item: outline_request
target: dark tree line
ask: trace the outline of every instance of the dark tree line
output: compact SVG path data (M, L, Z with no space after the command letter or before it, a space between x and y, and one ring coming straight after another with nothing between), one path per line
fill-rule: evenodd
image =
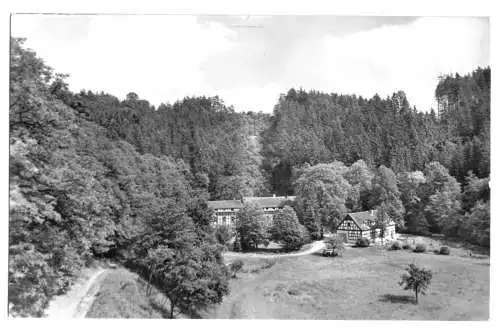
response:
M477 70L463 77L441 77L435 92L440 105L439 117L433 110L428 113L420 112L410 106L404 92L397 92L390 98L383 99L376 95L370 99L349 95L327 94L314 91L308 92L291 89L286 95L282 95L274 110L269 127L263 134L263 154L265 158L264 167L269 174L271 189L280 194L293 194L293 168L306 163L311 165L335 161L351 164L362 158L370 167L387 166L395 172L422 170L428 162L437 161L443 165L463 184L470 170L480 178L489 177L490 141L490 68Z
M188 165L193 175L206 178L208 182L208 190L212 199L231 199L243 196L264 194L268 191L263 172L260 167L260 152L257 148L259 134L267 115L253 113L241 114L235 112L232 107L226 107L218 97L205 97L187 98L173 104L162 104L156 109L145 100L141 100L135 93L129 93L124 101L120 101L115 97L107 94L82 91L78 94L69 96L66 103L83 114L85 118L107 128L107 134L112 139L122 139L134 145L139 153L150 153L156 156L163 155L182 160Z

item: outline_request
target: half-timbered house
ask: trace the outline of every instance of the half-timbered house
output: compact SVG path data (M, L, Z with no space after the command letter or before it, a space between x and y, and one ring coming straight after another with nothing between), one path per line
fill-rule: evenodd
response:
M375 210L360 212L348 213L337 227L337 234L345 235L348 241L354 241L361 237L364 237L368 239L373 240L380 237L381 229L376 223L377 215L377 211ZM384 230L384 238L395 238L395 224L392 220L386 224Z

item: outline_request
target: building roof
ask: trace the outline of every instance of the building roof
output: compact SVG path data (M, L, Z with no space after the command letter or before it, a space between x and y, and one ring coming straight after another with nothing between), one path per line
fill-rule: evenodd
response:
M214 209L225 209L238 208L238 209L242 207L242 204L240 200L218 200L216 201L209 201L207 202L208 206Z
M376 214L377 214L376 210L370 210L372 211L368 211L349 213L345 216L347 217L348 216L353 219L356 223L362 230L366 230L370 229L370 224L368 223L374 222L376 219Z
M370 223L372 223L376 221L377 215L377 211L375 210L369 210L371 211L356 212L352 213L348 213L345 217L350 216L362 230L367 230L371 227ZM388 225L392 225L394 224L391 220Z
M277 197L244 197L243 202L254 202L260 205L261 208L276 208L280 206L282 202L289 200L292 201L295 199L295 196L279 196ZM242 201L238 200L220 200L216 201L207 201L208 206L214 209L228 209L233 208L238 209L243 206Z
M261 208L276 208L280 206L283 202L288 200L291 201L295 200L295 196L279 196L277 197L247 197L243 198L244 203L245 202L255 202L261 206Z

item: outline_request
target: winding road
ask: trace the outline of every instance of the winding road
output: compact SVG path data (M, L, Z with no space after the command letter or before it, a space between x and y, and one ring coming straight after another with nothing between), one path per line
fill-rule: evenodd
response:
M76 282L66 294L57 296L50 302L48 307L45 311L45 316L49 318L84 318L93 303L96 293L98 292L101 280L105 277L107 270L102 268L88 268Z
M248 253L228 252L224 253L225 256L232 257L256 258L270 258L268 259L276 258L291 257L295 257L307 255L312 254L321 250L325 248L325 243L322 241L316 241L311 243L309 247L303 251L296 252L292 253L279 253L281 254L273 253Z

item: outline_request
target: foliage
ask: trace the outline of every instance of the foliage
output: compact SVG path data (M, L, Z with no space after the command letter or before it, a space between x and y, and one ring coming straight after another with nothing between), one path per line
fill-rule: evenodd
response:
M402 245L402 249L407 250L411 249L412 248L410 243L408 242L404 242Z
M328 237L325 241L326 248L331 249L333 249L338 255L342 255L345 250L345 246L343 237L334 236L332 237Z
M463 76L441 76L436 88L436 96L439 106L438 117L435 110L411 108L404 92L398 91L390 97L382 98L376 95L368 99L357 96L290 89L287 94L281 96L275 108L269 127L263 134L264 142L263 148L266 170L270 173L272 190L280 194L293 194L292 168L307 163L313 165L337 160L350 165L362 158L371 167L386 166L397 172L423 171L424 165L434 160L443 164L461 183L469 169L482 178L489 176L489 145L491 74L490 68L479 68L470 74Z
M300 221L306 229L311 240L318 240L322 238L323 234L323 228L317 216L312 207L308 205L304 205L303 209L299 211L300 217Z
M231 239L232 238L232 234L228 227L226 226L218 226L215 230L215 235L218 243L224 246L226 246Z
M364 237L361 237L356 240L355 245L357 247L366 247L370 246L370 240Z
M480 245L490 247L490 202L485 203L480 200L476 204L471 210L464 215L462 220L461 229L459 230L460 236L469 241Z
M167 296L170 302L170 317L173 318L175 308L179 308L183 312L188 314L215 304L222 302L222 297L229 292L228 281L229 275L225 266L219 261L209 256L212 252L208 246L203 246L192 250L188 253L184 250L179 250L171 249L165 246L158 247L149 251L143 263L146 265L150 280L156 287L161 288L162 292Z
M272 225L270 229L270 240L281 243L286 250L298 250L306 243L305 229L299 222L294 210L290 206L286 206L274 215Z
M298 179L308 168L337 161L348 166L343 175L350 185L345 202L346 209L352 211L372 209L384 204L399 229L418 234L445 233L450 236L461 236L460 218L454 213L468 213L479 199L486 203L489 199L488 185L490 168L490 116L491 68L479 68L464 76L452 75L440 77L435 91L439 106L438 114L433 110L426 112L411 108L404 92L400 91L384 99L376 95L369 99L353 95L342 95L292 89L281 96L276 106L268 128L262 133L263 143L264 167L268 174L272 190L280 194L294 194L298 196L302 193L296 184ZM297 212L302 223L308 227L312 236L321 236L320 224L322 217L316 204L304 205ZM463 197L456 195L452 177L464 186ZM456 201L463 200L463 209Z
M242 249L241 245L241 241L239 237L237 236L236 236L234 241L233 244L233 251L238 252L240 252Z
M316 228L320 226L322 234L324 227L335 228L337 224L338 220L342 218L346 210L345 205L351 187L349 183L343 176L347 168L341 163L335 162L328 164L320 164L303 169L295 184L296 195L296 202L300 211L302 222L308 229L313 237L317 237ZM312 217L307 216L309 211ZM308 224L308 222L313 222L313 224Z
M387 214L390 219L395 222L398 226L402 227L402 220L404 212L404 208L400 198L400 193L398 188L396 176L392 170L381 165L377 170L372 182L372 186L370 202L370 208L380 208L384 210L379 214Z
M462 203L464 211L469 212L475 205L477 201L489 202L490 198L489 177L480 179L472 172L469 172L465 180L465 184L464 188L463 193Z
M392 220L388 214L389 208L384 202L383 204L379 205L376 210L375 227L379 229L380 231L380 238L384 238L385 236L385 232L386 228L392 221Z
M439 251L439 254L444 255L448 255L450 254L450 250L449 247L445 246L442 246Z
M244 264L243 260L239 259L231 263L229 267L230 269L232 279L237 277L237 272L238 272L243 268Z
M348 181L351 186L351 188L346 201L346 207L352 211L360 211L369 207L368 205L370 193L372 189L372 185L373 173L366 163L360 159L347 168L344 174L344 178Z
M395 242L392 242L390 246L390 250L398 250L402 249L402 245L401 242L397 241L393 241Z
M397 174L397 180L398 188L401 193L401 201L405 209L404 222L404 228L409 232L419 234L429 234L429 225L425 216L423 198L424 189L425 189L426 178L423 172L419 171L415 171L413 172L401 172Z
M111 137L123 139L136 147L140 153L150 153L156 156L163 155L182 160L188 164L193 175L206 175L209 181L208 190L212 199L231 199L243 196L264 194L267 190L264 175L260 168L259 142L253 138L262 130L267 117L262 114L237 114L232 107L227 107L219 97L188 97L173 104L162 104L156 109L136 94L130 92L126 100L121 102L115 96L82 91L74 96L74 106L77 111L85 114L87 119L105 127Z
M417 253L422 253L426 251L427 250L427 246L423 243L417 243L413 251Z
M264 213L258 204L250 202L244 204L242 208L238 212L236 216L235 229L242 250L246 251L257 248L261 244L266 244L268 241L268 237L265 225Z
M408 274L403 274L399 283L400 286L404 286L404 290L412 290L415 294L416 302L418 305L418 298L419 294L425 295L427 290L429 286L433 275L431 271L424 268L420 268L411 262L407 268Z
M458 228L456 220L461 209L461 191L459 183L449 174L447 169L437 162L432 162L426 165L425 172L427 180L425 187L424 200L425 205L425 210L429 224L434 232L443 232L451 236L456 236Z
M88 260L98 257L122 257L129 266L144 269L148 268L144 260L148 260L153 264L156 259L147 259L149 252L156 257L161 251L179 255L179 249L183 249L182 257L173 261L159 258L166 268L161 275L156 273L157 284L174 298L192 302L194 307L220 301L219 297L227 292L227 279L213 233L208 225L211 214L206 207L208 183L204 184L203 175L193 175L185 163L165 156L158 157L137 152L134 146L110 135L108 130L88 120L88 115L78 106L79 98L68 91L61 75L54 74L35 53L22 47L22 40L12 38L10 100L10 153L9 282L9 314L23 316L41 316L51 296L65 292ZM190 284L182 272L188 272L198 279ZM132 97L125 100L125 104L145 105ZM111 106L115 101L111 98L105 98ZM94 111L106 111L101 107L95 107ZM182 289L185 284L191 285L190 289ZM189 267L181 263L189 260Z

